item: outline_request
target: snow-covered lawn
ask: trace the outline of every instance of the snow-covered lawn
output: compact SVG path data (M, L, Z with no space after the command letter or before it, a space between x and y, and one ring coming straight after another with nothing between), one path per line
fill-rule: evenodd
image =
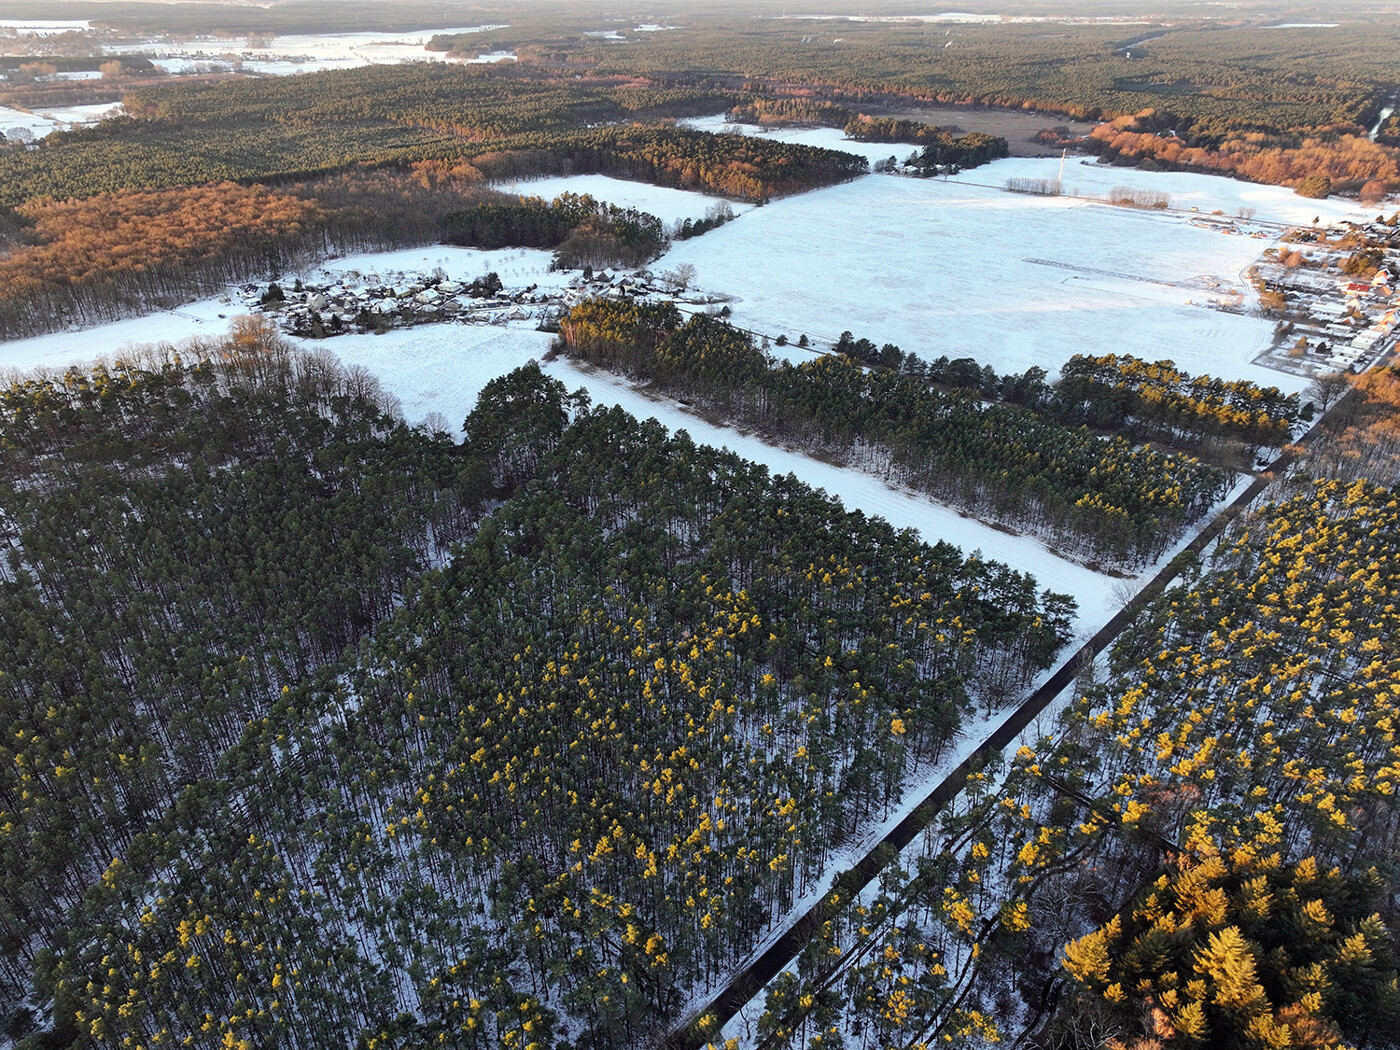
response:
M668 223L690 218L699 219L722 198L685 190L653 186L648 184L601 175L575 175L511 181L494 184L496 189L525 196L537 196L549 201L563 193L588 194L598 200L624 207L632 207L654 215ZM737 201L727 201L736 215L751 210L753 205Z

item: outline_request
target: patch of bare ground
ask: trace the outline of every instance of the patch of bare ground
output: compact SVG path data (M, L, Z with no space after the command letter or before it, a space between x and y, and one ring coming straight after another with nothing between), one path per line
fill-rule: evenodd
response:
M1011 157L1038 157L1059 155L1063 146L1033 141L1037 134L1048 129L1066 128L1071 136L1086 135L1097 125L1093 122L1077 121L1058 115L1021 110L966 106L909 106L883 107L871 111L869 115L921 121L940 127L957 126L963 133L978 132L1007 138Z

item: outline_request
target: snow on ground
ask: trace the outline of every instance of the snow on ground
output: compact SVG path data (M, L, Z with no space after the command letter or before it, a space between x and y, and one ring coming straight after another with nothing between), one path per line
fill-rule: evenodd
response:
M194 336L215 337L227 332L232 317L249 312L240 303L209 298L168 310L81 330L60 332L25 339L0 342L0 370L63 369L72 364L91 362L96 356L115 357L127 346L162 342L175 343ZM504 249L488 252L442 245L388 252L365 253L328 260L300 274L308 282L341 277L354 270L368 283L400 283L397 276L416 272L427 274L441 266L451 278L469 281L495 270L511 288L537 284L546 287L562 287L573 274L548 271L551 253L536 249ZM425 339L440 328L444 332L468 331L464 326L438 325L412 329ZM335 347L336 341L306 345Z
M47 36L68 32L78 32L91 30L91 21L61 20L0 19L0 35L9 29L17 35Z
M1095 630L1115 611L1114 580L1053 555L1041 542L986 526L914 493L893 489L874 476L841 468L705 421L670 400L649 398L629 384L606 373L584 369L565 359L543 366L571 390L586 386L596 404L619 405L640 418L656 418L672 430L685 428L696 441L728 448L781 474L790 473L840 499L848 508L883 517L897 528L914 527L929 543L944 540L1035 575L1041 587L1075 595L1081 604L1079 624L1082 630ZM347 335L321 341L293 340L308 349L330 351L347 364L366 366L401 403L406 420L418 424L431 412L443 413L455 433L487 382L545 354L553 336L522 326L432 324L375 335ZM115 359L130 345L221 335L242 308L212 299L169 311L77 332L60 333L0 344L0 370L64 369L69 365L90 363L96 354ZM326 271L384 275L453 259L437 249L430 253L400 252L352 257L327 264ZM468 277L479 272L479 259L473 266L444 266L452 277Z
M124 41L118 49L126 53L158 55L158 64L170 72L183 72L192 65L240 60L242 70L272 75L288 75L330 69L352 68L370 64L412 61L458 61L444 52L429 52L424 47L434 35L466 35L505 27L501 23L466 27L417 30L403 33L357 32L337 34L294 34L272 37L265 46L249 47L242 41L197 40L183 45L164 40ZM488 62L512 60L516 57L510 52L490 52L469 61Z
M27 129L37 138L46 136L60 127L57 122L36 114L0 106L0 137L14 130Z
M120 112L122 103L112 102L45 108L40 111L41 115L64 125L88 124L97 122Z
M710 196L691 191L662 187L601 175L574 175L512 181L492 184L496 189L525 196L538 196L549 202L563 193L588 194L598 200L624 207L631 207L654 215L669 224L686 218L699 219L722 198ZM752 209L753 205L735 201L728 201L736 215Z
M0 137L15 129L28 129L36 139L45 137L55 131L64 130L74 125L93 123L120 110L120 103L104 103L100 104L48 108L36 113L32 113L0 106Z
M760 332L832 341L844 330L930 357L972 356L1006 373L1039 364L1053 375L1073 353L1125 352L1173 359L1190 371L1296 388L1302 381L1248 364L1251 356L1269 340L1270 324L1258 317L1189 305L1210 299L1209 282L1239 287L1239 274L1269 242L1199 227L1200 213L1120 208L1081 198L1016 195L999 188L1009 176L1053 177L1059 161L1011 160L970 172L961 180L871 176L748 210L742 220L675 246L654 268L694 263L700 288L733 295L734 322ZM595 399L691 432L696 440L724 446L838 496L851 507L1030 572L1047 588L1073 594L1081 603L1080 629L1104 623L1117 604L1115 581L1058 557L1037 540L996 530L869 475L845 470L706 422L670 401L654 400L615 378L559 361L546 366L571 388L586 385ZM550 337L525 327L434 324L380 335L346 336L309 344L371 369L400 400L411 423L436 410L457 427L488 380L544 353ZM0 344L0 367L58 367L92 358L95 348L114 356L125 345L221 333L243 308L212 300L91 330ZM302 277L358 273L363 283L394 283L399 275L444 270L452 279L470 280L494 269L509 287L562 287L571 275L549 271L550 253L527 248L494 251L432 246L331 259ZM1202 211L1253 207L1270 219L1335 218L1352 210L1345 202L1308 201L1282 190L1203 176L1159 174L1078 166L1064 180L1086 194L1124 185L1172 193L1174 207L1195 200ZM524 182L514 188L547 196L567 189L662 213L701 214L712 198L597 177Z
M737 124L728 122L720 115L685 120L678 122L683 126L719 134L727 129L736 129L744 135L767 138L777 141L835 150L862 156L873 165L892 156L901 161L923 148L915 144L861 142L847 138L841 129L825 127L808 128L790 127L771 128L752 124Z
M555 336L528 328L484 325L440 324L388 331L382 335L348 335L325 341L292 340L309 349L330 351L347 365L362 365L379 378L385 390L399 398L405 419L412 424L421 423L430 412L439 412L447 419L450 432L460 439L461 427L486 383L546 354ZM581 385L575 381L569 383L570 391Z
M1100 164L1089 158L1069 158L1064 166L1062 183L1065 194L1102 197L1117 186L1164 192L1170 196L1169 209L1176 212L1196 207L1201 214L1222 210L1227 218L1236 216L1241 208L1253 208L1255 221L1309 225L1315 216L1326 222L1372 218L1377 210L1360 206L1357 201L1338 198L1317 200L1301 197L1288 188L1251 183L1215 175L1184 172L1151 172ZM949 180L1004 189L1008 178L1058 178L1061 160L1054 158L1010 158L952 176Z
M18 340L0 342L0 376L12 370L27 371L38 369L62 370L73 364L87 364L99 356L109 359L119 357L122 350L130 346L164 342L175 343L192 336L214 337L228 332L229 318L247 311L212 298L184 305L177 309L124 320L83 330L59 332Z
M520 288L533 284L545 287L563 287L574 274L548 269L553 257L551 252L543 249L509 248L488 251L447 245L433 245L385 252L370 252L327 259L302 274L303 279L312 280L322 273L329 275L357 271L373 284L376 274L386 283L393 283L388 274L417 272L430 273L440 266L451 278L469 281L495 271L507 287Z
M1080 199L1012 194L1002 188L1009 176L1055 177L1059 160L1018 159L998 162L949 180L878 175L776 201L700 238L678 243L652 268L694 264L699 287L733 296L733 323L769 335L808 336L827 345L847 330L878 343L892 342L927 359L970 356L1005 373L1040 365L1053 376L1073 354L1131 353L1155 359L1169 357L1189 371L1297 389L1304 380L1249 364L1271 342L1272 324L1259 316L1210 309L1211 299L1233 288L1251 307L1255 297L1240 277L1270 242L1192 225L1199 213L1122 208ZM1257 207L1260 218L1300 221L1360 213L1346 202L1305 200L1287 191L1208 176L1159 174L1075 165L1066 171L1065 185L1101 194L1117 184L1171 192L1174 208L1198 200L1201 211Z
M765 465L775 474L793 473L801 480L840 499L846 508L882 517L897 528L913 528L930 544L943 539L959 547L966 554L979 549L985 558L997 560L1035 576L1041 588L1073 594L1081 604L1076 628L1091 633L1108 620L1121 604L1113 595L1118 581L1057 556L1036 539L1000 531L912 492L893 488L874 475L838 467L797 452L767 444L755 436L711 424L667 399L652 399L631 385L604 372L581 367L565 358L543 365L546 372L561 380L570 390L585 385L596 404L618 405L639 418L656 418L671 430L685 429L696 442L727 448L748 459ZM393 383L381 375L387 388L397 393Z
M173 57L150 57L151 64L170 74L179 75L189 73L229 72L232 67L230 59L222 57L185 55Z

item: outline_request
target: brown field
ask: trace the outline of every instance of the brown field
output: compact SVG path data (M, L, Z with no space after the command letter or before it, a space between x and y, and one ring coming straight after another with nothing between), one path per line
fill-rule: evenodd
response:
M1030 141L1037 132L1050 127L1068 127L1072 133L1086 135L1097 125L1093 122L1075 121L1059 115L1030 111L967 106L900 106L876 109L869 114L916 120L943 127L956 126L964 132L981 132L1007 138L1012 157L1036 157L1059 155L1060 147L1043 145Z

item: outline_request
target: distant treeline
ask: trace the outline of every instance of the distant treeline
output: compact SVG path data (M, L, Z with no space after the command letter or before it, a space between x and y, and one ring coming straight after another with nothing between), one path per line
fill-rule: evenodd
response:
M1005 138L976 132L959 135L956 129L938 127L914 120L857 116L845 126L845 133L849 138L869 142L914 143L924 145L917 165L923 168L952 165L962 168L970 168L1009 156L1009 144Z

